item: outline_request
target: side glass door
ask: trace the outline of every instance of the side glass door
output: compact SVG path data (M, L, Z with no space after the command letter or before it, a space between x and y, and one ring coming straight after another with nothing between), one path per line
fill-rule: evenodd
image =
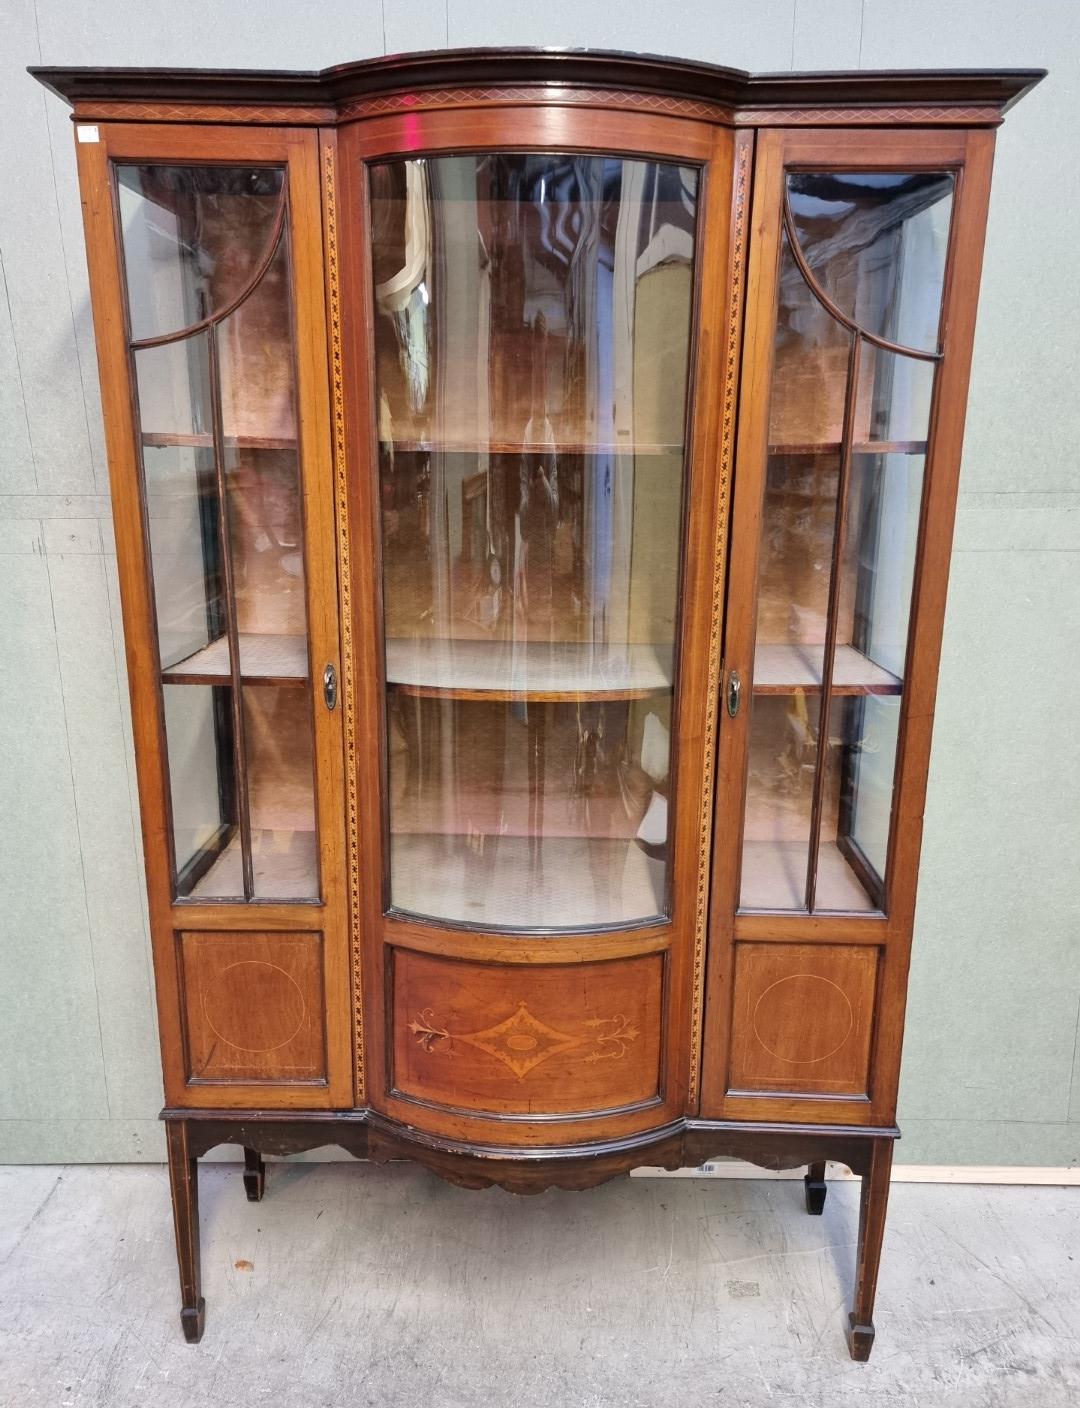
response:
M915 563L940 336L941 306L955 179L951 170L797 169L785 173L767 455L756 583L757 609L739 900L740 910L861 912L883 909Z
M175 898L198 900L313 900L320 896L313 762L312 706L289 251L287 172L285 166L121 164L114 167L123 253L163 705Z
M167 1097L170 1106L347 1107L354 1103L341 714L323 694L323 673L340 665L318 134L306 130L117 123L84 129L79 145L112 483Z
M775 129L758 132L732 538L724 638L726 701L720 735L702 1111L723 1118L887 1126L895 1119L900 1043L940 638L992 141L991 134L950 129Z

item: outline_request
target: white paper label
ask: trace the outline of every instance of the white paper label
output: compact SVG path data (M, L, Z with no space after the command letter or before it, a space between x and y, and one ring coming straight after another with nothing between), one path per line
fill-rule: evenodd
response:
M77 140L82 143L97 143L99 140L99 128L95 125L76 125Z

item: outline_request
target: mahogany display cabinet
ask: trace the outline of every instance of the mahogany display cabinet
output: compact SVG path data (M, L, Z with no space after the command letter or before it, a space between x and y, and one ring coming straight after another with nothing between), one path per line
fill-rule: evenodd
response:
M890 1176L908 965L938 659L995 127L1039 71L756 75L689 62L594 52L498 50L405 55L308 73L35 68L35 77L73 104L122 589L167 1105L166 1122L186 1338L201 1337L197 1157L224 1141L246 1147L248 1196L262 1196L263 1156L334 1144L369 1160L410 1158L467 1187L585 1188L644 1164L675 1168L730 1154L772 1169L806 1166L806 1206L821 1213L829 1159L863 1180L850 1352L866 1359Z

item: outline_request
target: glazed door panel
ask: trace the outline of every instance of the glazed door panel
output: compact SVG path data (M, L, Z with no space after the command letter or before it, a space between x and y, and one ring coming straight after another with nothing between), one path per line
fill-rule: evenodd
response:
M327 394L317 139L314 134L120 126L86 130L79 149L90 207L88 234L106 399L125 403L125 414L107 417L146 841L170 1104L350 1105L352 1099L342 833L340 720L324 699L323 676L338 669L338 633Z
M828 133L776 131L759 134L746 354L742 374L737 485L725 639L726 686L740 682L743 706L723 717L717 802L738 820L715 830L705 1111L734 1117L887 1124L894 1117L899 1035L948 552L939 524L952 521L992 137L984 132Z
M677 1054L693 1008L692 972L706 857L700 843L719 474L711 455L723 361L714 340L690 396L704 329L723 321L734 138L690 123L625 115L508 111L362 123L339 134L346 281L345 384L352 389L350 552L376 567L372 593L354 572L354 632L367 662L354 680L358 715L371 726L361 773L366 854L369 1101L440 1132L524 1142L585 1138L584 1116L614 1133L656 1123L684 1108L691 1072Z

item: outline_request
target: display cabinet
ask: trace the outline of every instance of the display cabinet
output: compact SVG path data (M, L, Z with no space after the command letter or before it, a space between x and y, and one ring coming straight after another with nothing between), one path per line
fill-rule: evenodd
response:
M115 512L162 1043L169 1158L187 1338L201 1337L196 1160L220 1142L246 1148L248 1196L263 1195L263 1156L335 1143L361 1158L412 1158L465 1186L586 1187L643 1164L676 1167L730 1154L773 1168L805 1166L808 1210L822 1211L828 1159L863 1179L850 1352L867 1357L888 1187L920 831L994 130L1036 71L755 76L689 62L569 51L464 51L376 60L313 73L33 69L73 105Z

